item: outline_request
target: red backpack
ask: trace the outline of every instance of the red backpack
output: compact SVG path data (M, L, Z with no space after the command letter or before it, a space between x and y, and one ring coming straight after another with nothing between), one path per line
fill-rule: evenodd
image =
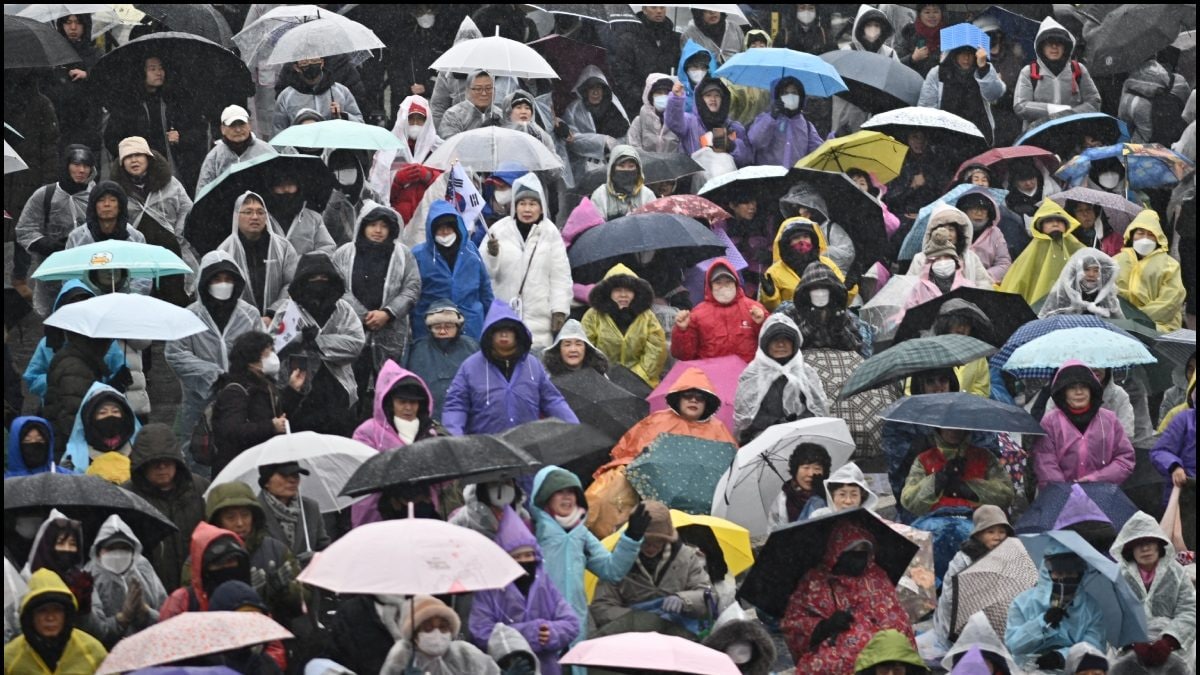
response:
M1082 70L1079 62L1073 59L1070 62L1072 77L1072 95L1077 94L1079 89L1078 84L1082 74ZM1039 62L1036 60L1031 63L1030 70L1030 77L1036 84L1041 78Z

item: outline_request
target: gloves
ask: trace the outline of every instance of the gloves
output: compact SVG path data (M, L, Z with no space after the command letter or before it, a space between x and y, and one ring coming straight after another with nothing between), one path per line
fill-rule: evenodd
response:
M554 129L554 134L557 138L565 140L570 136L571 132L568 126L559 119Z
M514 658L507 668L502 671L502 675L536 675L536 670L534 665L529 659L522 656L518 658Z
M684 608L684 602L678 595L671 595L664 598L661 606L663 611L677 614L681 613Z
M73 569L64 576L64 581L76 599L78 606L77 615L91 614L94 579L90 573L79 569Z
M310 325L304 327L301 331L303 342L308 343L315 343L316 340L320 332L320 327L315 325Z
M314 552L310 551L304 551L296 554L296 558L298 562L302 568L307 566L314 556Z
M416 163L407 163L396 172L396 179L405 184L420 183L424 184L430 182L430 176L431 172L428 168Z
M952 477L945 469L934 473L934 493L940 495L944 494L951 481Z
M1152 643L1145 642L1135 643L1131 646L1137 656L1139 663L1147 667L1157 667L1165 664L1174 648L1174 639L1167 636Z
M109 385L121 392L124 393L133 382L132 374L128 366L124 366L109 378Z
M267 579L267 574L263 569L256 567L252 567L250 573L250 585L261 598L264 594L266 589Z
M1057 651L1050 651L1039 656L1036 661L1037 668L1044 670L1055 670L1062 669L1065 665L1065 659L1061 653Z
M1100 306L1093 302L1085 302L1084 307L1089 313L1104 318L1108 318L1111 316L1111 312L1105 308Z
M58 239L52 238L47 236L39 238L28 247L29 251L36 253L46 257L54 253L65 249L66 238Z
M552 313L551 324L551 333L556 336L561 330L567 319L567 314L557 312Z
M644 503L639 503L630 516L625 534L631 539L635 541L641 541L651 521L651 515L646 511Z
M294 581L299 573L298 566L291 563L285 563L277 568L274 560L269 562L266 579L269 588L272 592L280 594L286 593L292 581Z
M121 609L117 615L118 623L127 624L131 622L136 618L144 614L146 609L143 590L141 585L136 577L131 579Z
M1069 617L1069 613L1065 608L1059 607L1050 607L1045 613L1043 617L1048 626L1057 628L1063 619Z
M499 242L494 235L488 237L487 240L486 249L489 256L498 256L500 245L499 247Z
M947 488L946 495L977 502L980 501L978 495L969 485L966 480L960 477L953 480Z
M763 276L760 287L761 295L765 297L775 296L776 288L773 279L769 273Z
M816 650L822 642L828 639L836 637L847 630L853 621L853 617L850 613L839 610L830 617L819 622L814 629L810 642L810 649Z

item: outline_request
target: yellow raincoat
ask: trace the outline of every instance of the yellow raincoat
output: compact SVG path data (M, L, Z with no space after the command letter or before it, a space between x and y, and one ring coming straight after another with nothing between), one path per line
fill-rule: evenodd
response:
M72 628L69 621L66 629L72 632L54 670L50 669L42 658L27 641L23 633L7 644L4 649L4 671L6 675L90 675L96 671L107 656L107 652L98 640L77 628ZM71 602L69 615L77 611L77 603L69 588L56 573L46 568L35 571L30 579L28 591L21 603L21 622L23 626L30 624L33 618L25 616L26 610L32 601L40 596L55 594L62 596L62 600Z
M607 272L603 280L594 286L589 295L590 307L582 318L581 323L589 341L611 361L628 368L652 387L658 386L667 356L666 334L651 309L655 295L649 283L641 279L629 268L622 264L617 264ZM623 334L611 315L617 308L611 297L612 290L619 285L634 289L634 299L630 307L636 317ZM630 279L617 280L620 276Z
M793 270L782 258L780 248L784 233L794 225L808 224L816 236L819 255L818 260L832 270L840 282L845 280L844 274L832 260L826 256L827 242L821 228L811 220L801 217L795 217L784 220L780 225L772 246L772 264L764 274L769 277L774 285L774 293L768 296L760 286L759 293L759 301L769 310L773 311L783 302L792 300L804 270ZM856 290L848 294L848 302L853 300Z
M1031 225L1032 240L1012 264L1001 283L999 291L1019 294L1031 305L1047 295L1059 278L1071 255L1085 246L1071 234L1079 227L1080 223L1057 204L1047 198L1034 215ZM1041 221L1051 215L1064 219L1068 223L1067 230L1062 239L1056 242L1039 228Z
M1117 284L1119 295L1128 301L1155 321L1157 330L1165 333L1182 328L1182 309L1185 298L1185 290L1182 282L1180 264L1169 255L1169 244L1155 211L1147 209L1140 212L1126 229L1124 248L1114 257L1119 269ZM1148 255L1140 259L1132 247L1131 233L1136 229L1144 229L1155 234L1159 247Z

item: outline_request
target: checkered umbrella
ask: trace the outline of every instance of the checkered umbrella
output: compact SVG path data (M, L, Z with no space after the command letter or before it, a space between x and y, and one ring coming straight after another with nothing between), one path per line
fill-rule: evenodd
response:
M839 398L845 398L860 392L890 383L921 371L958 366L994 354L996 348L976 338L953 334L907 340L868 359L853 374L840 391Z
M958 574L954 579L954 598L951 629L954 636L960 634L971 616L982 610L997 635L1003 635L1006 627L1008 612L1012 602L1020 593L1034 587L1038 580L1038 571L1021 541L1015 538L1008 538L983 558Z
M864 358L856 352L827 349L806 349L802 352L806 363L817 371L829 404L828 416L844 419L849 427L855 447L854 459L876 456L881 453L883 420L879 417L880 413L896 400L900 393L897 387L882 387L861 392L843 399L838 399L838 393L846 382L864 363Z

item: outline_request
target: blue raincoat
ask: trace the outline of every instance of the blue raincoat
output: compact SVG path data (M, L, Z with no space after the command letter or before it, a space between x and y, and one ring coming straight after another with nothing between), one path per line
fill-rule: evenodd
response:
M1009 609L1005 634L1005 642L1018 664L1030 661L1051 650L1059 651L1065 659L1071 646L1080 642L1087 642L1103 652L1106 648L1105 628L1107 621L1099 604L1081 587L1066 608L1069 614L1056 628L1048 626L1043 617L1049 608L1053 585L1045 562L1039 567L1039 580L1037 586L1018 595ZM1045 557L1074 552L1059 541L1053 541L1046 547ZM1099 573L1089 566L1085 576Z
M699 52L703 52L709 55L709 65L708 70L709 76L715 77L714 73L719 67L711 52L692 40L688 40L682 48L677 70L677 78L682 84L684 88L684 110L689 113L694 112L694 93L695 85L687 75L685 65L691 56Z
M481 335L485 313L492 302L493 294L490 279L476 245L469 240L467 228L462 218L450 203L439 200L431 204L426 221L426 241L413 248L412 253L419 267L422 283L421 295L411 313L413 338L418 339L430 334L423 320L427 311L434 300L451 299L466 318L462 333L476 339ZM458 254L453 270L438 250L434 238L433 222L444 215L454 216L458 230Z
M83 398L68 440L63 460L70 459L77 473L85 473L90 464L89 447L85 436L83 416L84 412L89 409L89 402L96 395L107 392L116 395L125 405L124 416L133 420L133 433L127 441L127 446L132 446L136 437L142 426L123 395L111 386L98 382L94 382Z
M26 476L49 472L66 473L72 472L59 466L54 462L54 441L52 424L43 418L34 416L20 416L13 421L9 438L7 463L3 478ZM20 449L20 443L27 426L35 423L44 427L42 431L47 436L48 448L46 464L35 467L26 467Z
M47 385L47 375L51 361L56 353L50 348L43 336L37 344L25 371L23 377L30 392L44 401ZM104 359L110 375L120 370L125 364L125 357L118 341L113 340ZM76 289L94 296L94 291L85 283L77 279L73 279L64 283L54 302L53 309L57 310L65 295Z

